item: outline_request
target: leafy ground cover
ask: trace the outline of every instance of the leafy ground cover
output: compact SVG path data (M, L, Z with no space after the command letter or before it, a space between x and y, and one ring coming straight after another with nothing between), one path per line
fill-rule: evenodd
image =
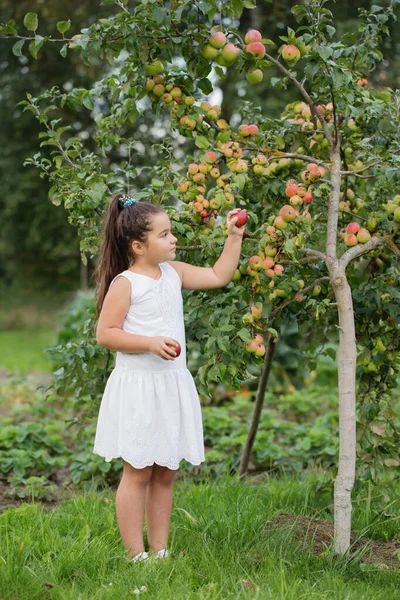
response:
M122 465L120 460L107 463L100 457L92 453L97 411L95 406L92 418L75 409L75 398L45 400L40 390L34 391L34 386L22 376L7 378L0 390L0 407L3 413L0 417L0 476L7 487L3 495L9 498L32 498L54 500L63 483L72 484L84 489L100 489L106 485L114 485L119 481ZM337 421L335 390L317 386L305 391L276 396L272 393L267 394L260 427L253 453L252 471L262 471L299 473L305 468L320 466L327 470L335 464L337 452ZM241 394L228 397L222 406L203 406L203 419L207 458L206 465L199 468L186 463L185 472L200 478L205 472L215 476L237 471L253 405L250 392L244 390Z
M169 544L172 556L166 562L130 563L120 542L115 515L114 496L110 490L73 495L48 512L39 504L24 504L17 508L10 508L0 516L0 598L7 599L55 598L64 600L127 599L136 596L161 599L214 599L237 598L287 600L313 599L358 600L397 600L400 572L383 565L373 565L362 562L360 552L344 557L334 557L330 544L316 551L307 542L304 533L296 541L292 535L295 528L279 527L269 528L272 521L286 512L323 518L331 513L332 493L326 494L316 492L315 480L324 476L322 472L314 475L274 478L264 473L255 481L239 481L226 474L217 480L207 477L200 483L186 477L176 482ZM355 507L354 528L373 537L383 539L398 532L398 516L393 508L390 515L379 512L379 497L373 499L367 488ZM397 494L397 513L400 498Z

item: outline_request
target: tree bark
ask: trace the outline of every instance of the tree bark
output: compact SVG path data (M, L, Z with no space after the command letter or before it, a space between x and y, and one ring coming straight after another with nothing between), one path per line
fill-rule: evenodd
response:
M338 368L339 408L339 452L338 471L334 486L334 533L335 537L334 548L336 553L343 554L348 550L350 543L352 505L351 496L355 478L356 458L356 404L355 385L357 353L353 305L351 292L344 269L334 268L332 272L332 282L338 308L339 326Z
M259 382L255 404L251 422L239 469L239 478L241 478L245 475L247 471L251 453L259 423L267 385L271 369L275 349L276 345L273 336L269 334L263 368Z

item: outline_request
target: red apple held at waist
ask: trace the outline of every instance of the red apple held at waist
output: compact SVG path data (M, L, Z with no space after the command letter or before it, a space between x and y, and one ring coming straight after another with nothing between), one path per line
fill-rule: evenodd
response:
M245 225L248 222L249 218L249 217L245 210L242 210L236 214L237 220L235 224L237 227L241 227Z
M166 344L169 346L173 348L176 354L176 357L179 357L181 353L181 347L179 343L175 343L177 344Z

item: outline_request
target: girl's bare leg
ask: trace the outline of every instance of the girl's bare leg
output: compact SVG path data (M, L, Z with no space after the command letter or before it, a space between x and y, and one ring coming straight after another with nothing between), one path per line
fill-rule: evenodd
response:
M146 496L146 490L152 475L153 465L140 469L135 468L125 461L123 461L124 471L116 495L116 511L118 524L123 544L128 551L129 556L133 557L144 550L143 533L143 526Z
M147 488L146 503L146 515L148 538L150 551L154 553L162 549L167 547L169 527L172 507L173 489L173 482L176 471L156 464L154 464L152 474Z

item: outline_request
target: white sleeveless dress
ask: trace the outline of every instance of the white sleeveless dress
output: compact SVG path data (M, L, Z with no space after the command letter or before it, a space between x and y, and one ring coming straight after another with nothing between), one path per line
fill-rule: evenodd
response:
M117 352L115 366L107 382L99 411L93 452L105 458L106 463L119 456L136 468L143 468L154 463L176 471L183 459L196 466L205 460L202 418L199 398L192 375L186 366L186 353L184 319L180 276L168 262L160 263L161 275L158 280L127 270L117 275L111 283L110 288L117 277L124 276L131 282L131 304L122 326L123 330L136 335L171 337L179 342L182 348L180 356L172 360L165 360L150 352L133 353Z

